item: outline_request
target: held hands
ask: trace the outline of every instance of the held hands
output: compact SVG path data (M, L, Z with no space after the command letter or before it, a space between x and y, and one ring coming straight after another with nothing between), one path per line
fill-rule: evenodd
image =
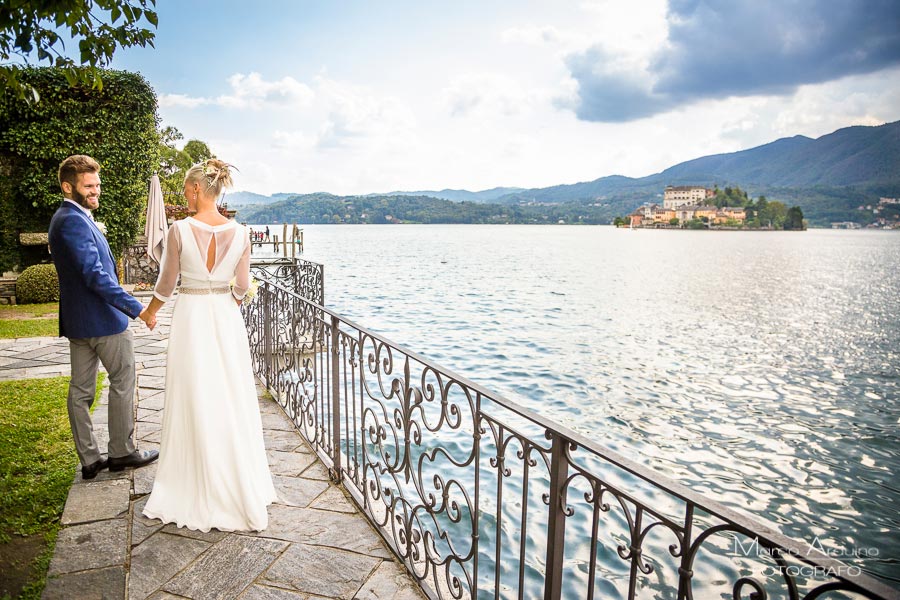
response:
M152 331L155 327L157 323L156 314L150 312L149 307L145 307L139 315L139 318L144 321L145 325Z

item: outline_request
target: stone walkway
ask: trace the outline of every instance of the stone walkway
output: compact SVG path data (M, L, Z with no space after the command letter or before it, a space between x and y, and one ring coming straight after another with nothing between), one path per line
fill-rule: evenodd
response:
M78 470L62 516L62 525L42 599L231 599L254 600L379 599L417 600L425 598L370 525L340 488L329 482L326 470L278 406L260 387L260 406L270 467L280 500L269 507L269 528L261 533L196 532L142 517L141 512L152 486L156 465L115 473L104 471L93 480L83 481ZM168 326L171 318L171 302L159 313L159 327L151 333L138 321L133 324L138 374L136 440L140 449L159 449ZM57 338L0 339L0 380L68 375L68 341ZM107 444L105 392L93 415L101 448Z

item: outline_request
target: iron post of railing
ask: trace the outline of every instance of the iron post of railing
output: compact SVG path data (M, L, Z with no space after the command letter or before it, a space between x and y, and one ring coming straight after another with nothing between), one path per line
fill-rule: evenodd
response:
M273 342L272 327L272 310L270 305L273 298L273 294L264 294L263 311L263 324L264 339L263 341L265 358L264 363L265 383L267 387L273 388L272 373L273 369L272 364L273 350L272 346ZM266 287L270 284L264 281L261 285Z
M332 314L331 319L331 338L330 342L331 366L331 388L332 418L331 422L332 436L332 454L333 466L332 479L338 483L342 480L342 469L340 435L340 419L341 415L340 406L340 352L339 348L340 320Z
M568 458L565 447L568 442L558 435L554 435L552 441L550 472L548 534L547 539L546 562L547 567L544 591L544 600L558 600L561 596L565 535L566 513L566 496L565 487L568 474Z
M688 598L688 591L691 585L691 580L693 576L692 563L692 557L686 548L690 548L693 542L692 538L694 514L694 504L687 501L685 509L685 526L683 534L684 538L681 544L681 561L678 569L679 579L677 598Z

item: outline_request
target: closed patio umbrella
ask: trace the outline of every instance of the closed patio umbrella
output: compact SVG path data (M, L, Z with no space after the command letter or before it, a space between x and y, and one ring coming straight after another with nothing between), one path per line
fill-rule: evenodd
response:
M158 175L153 175L150 180L145 229L145 233L147 240L147 255L156 262L160 264L165 251L166 236L168 227L162 191Z

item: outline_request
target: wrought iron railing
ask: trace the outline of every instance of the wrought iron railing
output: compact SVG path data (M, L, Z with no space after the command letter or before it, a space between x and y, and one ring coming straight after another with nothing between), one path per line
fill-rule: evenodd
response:
M244 308L256 373L320 456L334 478L340 481L431 598L756 598L900 598L898 591L821 551L821 545L800 543L603 447L602 430L592 440L556 424L303 297L282 284L266 279L260 286L257 299Z
M304 298L318 305L324 305L324 265L303 259L297 258L279 258L252 258L251 263L251 273L256 280L272 281L294 291Z

